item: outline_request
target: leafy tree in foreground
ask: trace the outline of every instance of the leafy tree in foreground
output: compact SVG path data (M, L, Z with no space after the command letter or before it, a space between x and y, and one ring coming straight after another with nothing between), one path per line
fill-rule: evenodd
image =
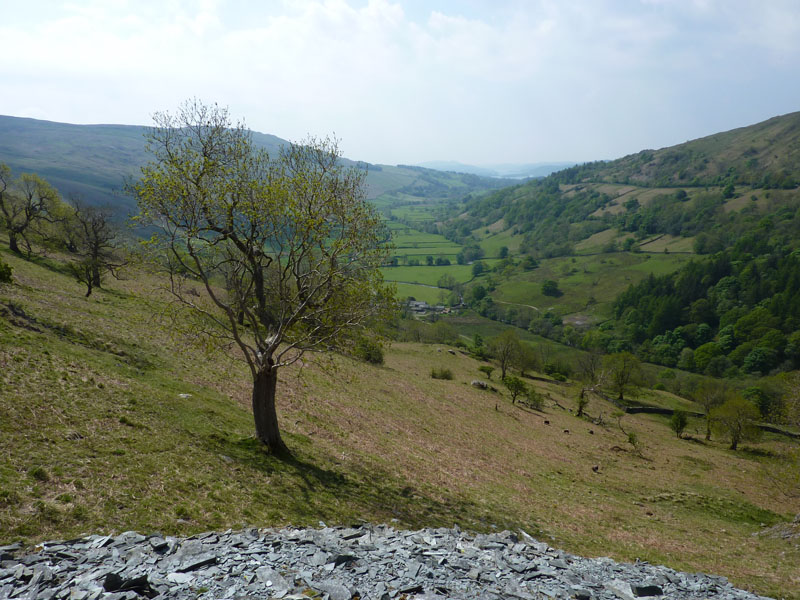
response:
M148 149L153 158L133 188L140 207L140 220L162 230L152 241L160 251L169 275L170 290L180 305L190 310L198 331L212 339L232 340L243 353L253 378L252 403L257 438L272 452L287 451L280 434L275 404L278 369L298 361L306 351L326 351L353 346L367 320L392 306L393 289L385 286L378 267L389 258L388 236L375 209L366 201L364 172L342 166L336 142L311 140L302 145L288 145L275 159L253 146L251 135L242 124L232 125L226 109L194 102L184 104L176 114L162 113L155 115L156 127L148 133Z

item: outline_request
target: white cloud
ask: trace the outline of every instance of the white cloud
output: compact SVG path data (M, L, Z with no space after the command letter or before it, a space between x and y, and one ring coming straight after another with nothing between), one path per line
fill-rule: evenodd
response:
M190 96L226 104L254 128L293 139L336 131L349 156L387 162L448 158L486 162L610 157L646 146L664 145L714 131L702 128L734 126L790 110L800 84L785 79L799 62L800 9L793 0L695 0L691 2L587 0L572 2L549 0L486 2L449 2L442 0L412 4L397 0L310 0L263 3L229 1L89 0L64 4L52 2L45 8L15 6L0 26L5 51L0 56L0 113L68 121L147 123L153 111L172 108ZM761 95L740 89L734 101L720 92L744 83L761 86Z

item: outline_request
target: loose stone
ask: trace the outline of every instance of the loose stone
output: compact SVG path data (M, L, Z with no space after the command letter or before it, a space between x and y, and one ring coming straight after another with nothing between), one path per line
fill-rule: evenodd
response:
M192 599L244 600L248 598L309 599L309 594L321 600L475 599L521 599L630 600L672 598L691 600L756 600L758 596L735 588L723 577L678 572L641 562L630 564L617 563L608 558L581 558L553 549L522 531L472 535L457 528L399 531L387 526L327 527L323 525L318 529L276 529L212 532L184 538L126 532L117 536L93 536L61 542L46 542L27 554L19 544L0 546L0 599L83 600Z

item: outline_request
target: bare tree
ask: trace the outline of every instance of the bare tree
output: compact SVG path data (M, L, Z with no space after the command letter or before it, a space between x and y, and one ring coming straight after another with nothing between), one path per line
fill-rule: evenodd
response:
M733 397L734 393L725 383L721 383L710 379L706 379L697 383L691 395L692 399L703 407L705 415L705 422L706 426L705 439L708 442L711 438L712 427L713 421L713 410Z
M511 365L520 347L520 341L518 336L514 330L509 328L498 335L489 340L488 346L490 351L498 361L501 371L501 380L505 379L507 370Z
M624 400L624 394L638 385L641 377L641 365L639 359L629 352L621 352L604 356L603 365L607 373L607 383L618 396L618 400Z
M530 344L520 341L516 351L512 356L512 363L519 371L521 377L525 377L527 372L537 368L538 364L538 356L535 350Z
M578 370L583 381L587 384L589 388L593 388L598 385L602 385L605 378L605 372L603 368L603 357L602 353L596 350L587 350L589 351L579 353L577 357L577 362Z
M196 316L202 333L234 341L243 354L253 378L252 403L257 438L272 452L287 450L280 436L275 402L278 370L296 361L307 351L327 351L352 345L368 319L393 305L393 290L384 285L379 268L388 258L390 239L375 208L367 202L363 171L343 167L336 142L327 140L288 145L274 159L254 147L249 131L241 124L233 125L225 109L196 102L185 103L176 114L162 113L155 115L156 127L148 135L148 149L154 160L142 169L142 179L133 186L141 210L140 220L159 227L162 233L153 240L162 253L175 299ZM195 289L198 284L206 293L199 296Z
M111 222L111 209L86 205L77 199L72 199L74 207L63 223L64 240L68 248L78 255L78 259L69 264L70 270L77 280L87 286L86 297L90 296L94 288L101 287L104 275L109 272L116 276L119 269L126 263L121 256L117 238L117 230Z

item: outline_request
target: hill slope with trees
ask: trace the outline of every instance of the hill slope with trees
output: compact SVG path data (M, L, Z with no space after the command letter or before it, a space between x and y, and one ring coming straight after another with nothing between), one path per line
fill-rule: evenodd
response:
M632 350L643 360L718 377L753 378L799 368L796 346L800 344L798 253L800 249L800 154L800 113L795 113L659 151L645 151L615 161L576 166L539 181L528 182L467 201L465 209L439 227L448 238L464 245L487 243L500 236L516 251L464 288L462 297L484 316L520 325L565 343L612 352Z
M287 368L280 384L278 413L292 457L269 456L254 437L247 366L234 353L209 355L203 344L177 332L164 279L135 264L88 298L65 270L63 255L27 260L6 250L7 240L0 238L0 255L13 271L13 280L0 286L0 543L71 538L87 532L158 531L167 535L245 527L391 522L406 527L458 525L466 530L522 529L553 545L578 554L648 561L680 569L725 575L740 587L779 597L792 597L800 558L796 544L771 533L791 524L797 504L772 478L783 468L780 457L793 441L766 433L759 444L743 443L735 453L723 433L703 442L703 420L692 417L678 438L663 415L619 414L617 407L594 393L580 404L581 382L559 381L531 368L522 379L538 400L536 409L507 392L484 362L447 345L398 342L385 350L383 364L367 363L337 355L307 359ZM700 407L664 391L641 392L692 414ZM487 382L486 390L470 385L476 379ZM450 377L433 379L433 369Z

